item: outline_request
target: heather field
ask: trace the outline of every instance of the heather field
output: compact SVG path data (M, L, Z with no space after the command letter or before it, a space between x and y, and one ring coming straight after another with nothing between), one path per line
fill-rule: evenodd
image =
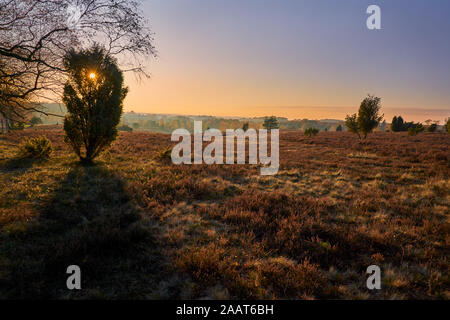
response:
M320 132L316 137L306 137L299 131L280 131L280 170L276 176L261 176L257 165L173 165L166 151L173 144L169 135L144 132L122 132L111 148L100 156L94 166L81 166L65 144L61 127L54 126L20 131L0 135L0 298L16 298L185 299L449 299L449 281L450 135L442 133L422 133L414 137L403 133L374 132L363 145L353 134L345 132ZM52 142L54 152L48 160L38 162L18 157L18 148L23 138L46 135ZM81 266L83 290L66 290L66 267L73 264ZM382 290L366 289L366 268L373 264L380 266L382 273Z

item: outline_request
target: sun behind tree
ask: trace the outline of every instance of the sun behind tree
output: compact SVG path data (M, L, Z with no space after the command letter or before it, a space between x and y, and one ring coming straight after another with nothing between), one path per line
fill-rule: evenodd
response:
M116 60L107 54L103 48L96 46L89 49L78 51L73 50L69 51L64 60L64 64L70 75L64 89L63 101L69 111L64 120L65 140L79 157L82 162L90 163L107 147L117 138L117 129L123 110L123 101L128 91L123 85L123 75L117 64Z

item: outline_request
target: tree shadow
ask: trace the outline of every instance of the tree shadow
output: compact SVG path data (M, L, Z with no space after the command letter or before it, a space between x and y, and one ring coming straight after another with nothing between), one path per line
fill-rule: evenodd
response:
M16 172L16 174L19 170L21 174L23 174L31 168L35 163L41 162L46 160L38 159L26 158L18 156L7 160L1 161L0 162L0 172L3 173Z
M70 171L51 197L39 208L40 216L27 224L23 229L8 233L2 232L0 242L0 298L53 299L80 298L125 299L149 298L154 290L158 280L158 273L161 269L161 255L155 243L152 222L141 214L126 191L124 183L113 171L101 166L86 166L76 165ZM67 290L66 281L69 276L66 272L68 265L78 265L81 270L81 290Z

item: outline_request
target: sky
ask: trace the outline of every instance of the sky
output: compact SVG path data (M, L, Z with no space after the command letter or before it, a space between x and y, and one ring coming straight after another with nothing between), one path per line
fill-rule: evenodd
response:
M140 82L131 74L125 75L130 91L125 102L125 110L137 112L249 117L272 115L287 117L291 119L343 119L346 114L356 112L361 101L369 93L382 98L382 108L388 123L394 114L401 114L406 120L423 121L427 119L442 120L450 115L450 0L338 0L145 0L142 8L153 30L158 57L147 61L151 78ZM381 30L369 30L366 25L367 7L374 3L381 8Z

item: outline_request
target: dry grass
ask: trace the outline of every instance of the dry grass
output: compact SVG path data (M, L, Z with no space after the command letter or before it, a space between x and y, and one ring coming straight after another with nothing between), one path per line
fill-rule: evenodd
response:
M342 132L323 132L313 138L304 137L300 132L280 132L280 170L277 176L260 176L258 166L240 165L212 165L173 166L167 159L166 151L172 144L168 135L145 133L122 133L111 149L104 153L94 167L81 167L62 140L63 132L57 127L43 129L32 129L0 136L0 297L103 298L229 298L308 299L320 298L357 299L432 299L449 297L449 264L450 136L439 133L427 133L412 137L404 133L377 133L370 136L366 144L360 144L353 135ZM22 139L45 135L52 141L54 154L47 162L15 158ZM65 289L65 266L79 263L83 273L83 291L74 293ZM369 291L365 286L367 265L378 264L382 270L382 291Z

